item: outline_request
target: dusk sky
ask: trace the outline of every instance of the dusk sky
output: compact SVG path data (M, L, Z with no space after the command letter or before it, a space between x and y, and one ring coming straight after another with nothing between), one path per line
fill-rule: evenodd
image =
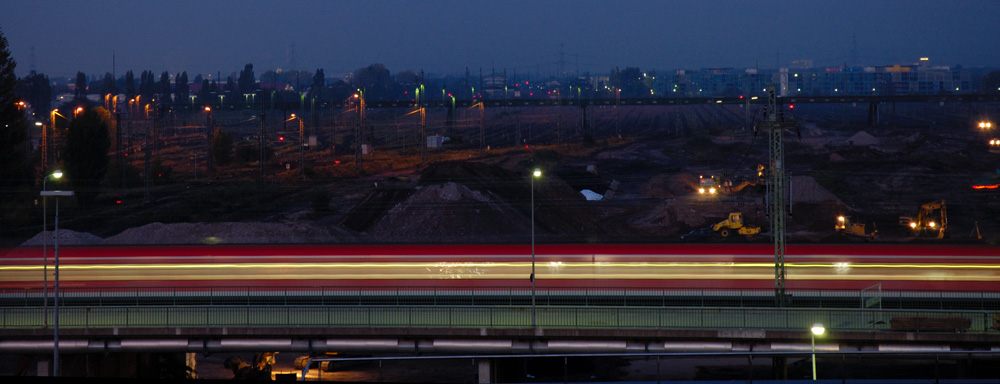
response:
M615 67L636 66L644 70L696 69L710 67L786 67L794 60L811 60L817 66L909 64L924 56L937 66L1000 67L1000 0L851 1L605 1L601 0L405 1L234 1L0 0L0 29L7 38L21 78L32 69L50 76L73 76L77 71L99 76L114 69L119 77L127 70L214 75L221 72L224 77L252 62L257 76L272 68L313 70L323 68L328 77L340 77L353 70L374 63L382 63L394 74L405 69L447 75L507 68L531 77L555 74L561 61L565 70L605 74ZM856 36L857 63L852 63L852 39Z

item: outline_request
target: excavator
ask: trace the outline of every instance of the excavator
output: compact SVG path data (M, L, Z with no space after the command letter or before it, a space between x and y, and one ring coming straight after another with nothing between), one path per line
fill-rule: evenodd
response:
M877 230L873 230L870 232L866 232L866 228L865 224L859 224L853 223L850 217L841 215L837 217L837 220L835 226L835 231L867 240L873 240L877 238Z
M750 178L750 176L746 176L746 180L735 184L732 179L720 179L713 175L707 178L702 175L699 176L699 184L698 193L712 195L719 193L725 193L734 194L739 192L748 186L756 186L764 183L764 173L765 167L762 165L757 165L756 178Z
M727 219L716 224L711 228L722 237L727 238L734 233L745 236L748 240L753 239L754 236L760 233L761 229L759 226L748 226L744 224L741 212L732 212Z
M909 227L915 236L919 237L932 235L939 239L946 237L947 223L947 213L945 199L921 205L917 217L900 216L899 220L899 224Z

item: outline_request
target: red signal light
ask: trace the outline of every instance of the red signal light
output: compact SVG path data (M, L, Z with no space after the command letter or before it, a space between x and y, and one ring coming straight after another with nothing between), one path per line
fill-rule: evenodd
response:
M790 104L789 107L789 109L794 109L794 105L792 104Z

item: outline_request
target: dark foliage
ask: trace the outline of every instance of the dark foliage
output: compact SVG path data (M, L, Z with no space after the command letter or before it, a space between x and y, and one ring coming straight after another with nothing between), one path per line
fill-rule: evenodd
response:
M110 148L109 123L102 115L111 116L102 108L85 108L83 112L72 121L69 128L63 155L66 176L70 184L75 191L78 202L83 206L89 206L100 192L102 182L107 172L109 161L108 152Z

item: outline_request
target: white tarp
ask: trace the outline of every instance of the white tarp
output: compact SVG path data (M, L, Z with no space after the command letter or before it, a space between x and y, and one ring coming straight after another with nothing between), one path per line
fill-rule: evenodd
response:
M602 195L588 189L585 189L581 191L581 192L588 201L597 201L602 199L603 197Z

